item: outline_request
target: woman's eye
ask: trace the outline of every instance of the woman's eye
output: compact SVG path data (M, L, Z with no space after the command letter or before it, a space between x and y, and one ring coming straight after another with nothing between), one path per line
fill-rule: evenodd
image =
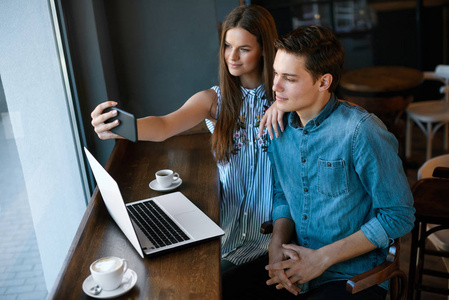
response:
M250 49L242 48L241 51L248 52L249 50Z

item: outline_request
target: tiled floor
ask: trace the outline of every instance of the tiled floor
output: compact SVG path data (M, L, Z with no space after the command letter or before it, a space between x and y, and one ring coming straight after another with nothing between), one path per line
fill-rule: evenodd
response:
M16 146L8 125L7 115L3 113L0 119L0 221L0 300L20 300L31 299L40 300L46 298L47 292L33 225L26 190Z

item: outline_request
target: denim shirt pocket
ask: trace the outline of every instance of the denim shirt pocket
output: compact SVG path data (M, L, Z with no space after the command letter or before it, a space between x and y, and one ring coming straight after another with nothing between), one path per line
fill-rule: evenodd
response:
M318 161L318 192L326 196L333 197L337 197L343 194L348 193L348 183L347 172L345 166L345 161L342 159L331 161L320 159Z

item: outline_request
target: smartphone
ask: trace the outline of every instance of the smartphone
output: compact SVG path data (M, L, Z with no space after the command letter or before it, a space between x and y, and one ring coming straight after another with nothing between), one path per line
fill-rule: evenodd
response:
M115 107L111 107L104 110L103 113L108 112L112 110L117 110L117 115L105 121L105 123L109 123L114 121L118 119L119 121L119 125L111 129L110 131L119 135L122 137L127 139L133 142L137 142L137 128L136 119L133 114L127 112Z

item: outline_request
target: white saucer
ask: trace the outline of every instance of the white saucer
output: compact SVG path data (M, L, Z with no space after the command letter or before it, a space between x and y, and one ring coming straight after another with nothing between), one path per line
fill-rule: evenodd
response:
M180 178L176 180L168 187L164 188L159 186L156 179L150 182L149 187L154 190L157 191L163 192L165 191L169 191L173 190L178 187L182 184L182 179Z
M124 294L130 290L134 287L137 281L137 274L132 270L128 268L123 277L122 283L117 289L110 291L103 290L97 295L91 294L90 289L97 285L90 274L84 281L82 286L83 290L88 296L101 299L107 299L117 297Z

